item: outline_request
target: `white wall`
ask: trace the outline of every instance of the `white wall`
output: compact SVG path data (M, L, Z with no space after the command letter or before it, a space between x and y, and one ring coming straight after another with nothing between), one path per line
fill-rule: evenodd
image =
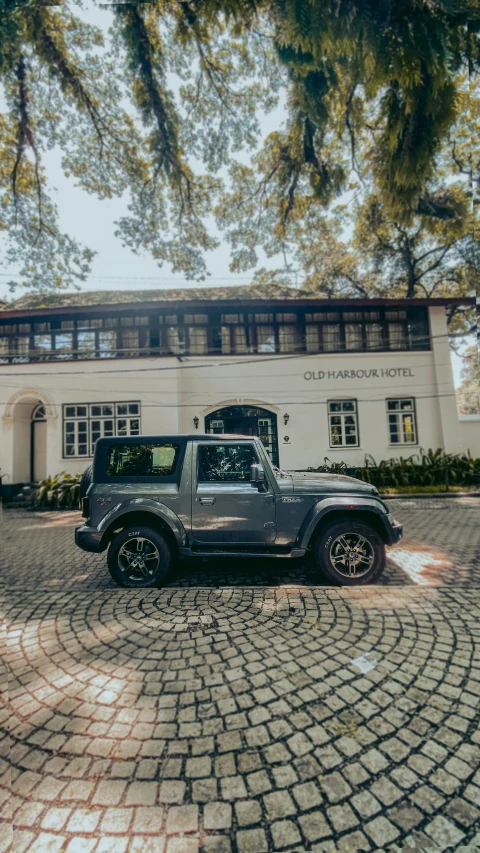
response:
M458 427L458 445L459 449L452 452L457 452L468 451L473 458L480 458L480 415L478 416L471 416L468 420L461 417Z
M2 431L0 446L0 466L8 475L4 482L17 482L24 476L29 452L23 432L14 443L11 413L4 404L16 393L28 388L28 395L47 404L47 468L50 475L62 470L81 471L90 463L88 459L62 459L62 404L141 400L143 434L194 432L193 417L200 418L199 433L204 429L204 415L220 405L255 404L269 408L278 414L280 464L286 468L302 468L319 465L327 455L331 460L362 463L366 452L378 460L418 451L415 447L389 446L385 398L399 396L415 396L417 412L418 444L425 449L443 447L456 451L471 449L472 454L480 455L480 424L458 422L448 351L442 345L429 352L402 352L318 355L285 358L269 356L236 360L231 358L189 359L181 363L174 359L139 359L29 365L3 365L0 374L0 424ZM352 397L358 400L360 448L329 449L327 399ZM291 416L285 428L283 419L284 412ZM436 332L442 324L437 316ZM17 456L14 469L13 445Z

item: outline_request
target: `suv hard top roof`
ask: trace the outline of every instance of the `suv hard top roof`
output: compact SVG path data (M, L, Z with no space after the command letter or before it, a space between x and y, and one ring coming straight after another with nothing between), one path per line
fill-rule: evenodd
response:
M154 443L160 441L174 442L179 440L183 442L190 440L215 441L220 439L237 440L258 440L258 436L253 436L233 434L217 434L189 433L191 434L159 435L117 436L105 437L97 440L96 445L103 445L113 443L126 444L149 443Z

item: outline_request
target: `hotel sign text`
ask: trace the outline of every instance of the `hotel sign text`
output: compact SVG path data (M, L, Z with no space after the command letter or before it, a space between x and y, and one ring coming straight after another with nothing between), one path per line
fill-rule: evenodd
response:
M415 376L414 371L410 368L382 368L380 369L370 369L315 371L306 371L303 375L305 380L321 380L325 379L332 380L346 379L399 378L406 378Z

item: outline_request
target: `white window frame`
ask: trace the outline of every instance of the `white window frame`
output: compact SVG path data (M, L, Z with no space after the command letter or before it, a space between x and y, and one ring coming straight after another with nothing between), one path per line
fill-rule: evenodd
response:
M90 458L90 435L88 414L89 410L88 404L65 404L63 408L63 458L69 459L76 458ZM73 425L73 430L69 430L69 435L73 434L74 438L73 444L74 450L74 454L67 454L67 425ZM86 453L79 453L79 433L81 425L87 428L81 432L85 434L85 440L81 443L86 445ZM75 415L66 415L66 410L71 408L75 409ZM77 412L80 409L85 410L85 414Z
M106 401L91 403L69 403L63 405L63 459L92 458L94 453L94 443L92 439L92 422L100 422L100 435L105 435L105 421L114 421L113 435L129 436L130 435L141 435L141 403L137 400L110 402ZM79 454L79 432L80 424L86 424L86 453ZM67 423L76 425L69 433L74 435L74 454L67 454ZM112 414L93 414L93 408L107 406L112 407ZM75 409L75 415L67 415L67 409ZM79 409L86 410L86 414L78 414ZM131 410L135 405L138 409L138 414ZM122 411L126 405L127 412ZM138 422L138 429L135 423Z
M224 419L218 419L210 421L209 428L209 434L223 434L225 430L224 423Z
M331 399L327 401L329 444L330 449L345 449L358 448L360 444L358 412L358 404L356 399L350 398L340 398L336 399ZM346 443L346 425L345 420L347 416L354 418L356 439L355 443ZM332 424L332 418L340 418L341 436L341 443L332 443L332 426L339 426L336 424ZM331 404L341 404L343 408L339 411L331 411ZM343 409L344 404L353 405L353 410Z
M418 433L415 401L415 397L397 397L386 399L387 428L388 432L389 446L393 447L404 446L418 446ZM411 416L413 424L413 429L414 441L406 441L405 438L406 433L404 427L404 422L403 415ZM401 440L397 442L392 442L391 419L394 418L397 425L397 432ZM410 402L410 408L389 409L389 403L406 403Z

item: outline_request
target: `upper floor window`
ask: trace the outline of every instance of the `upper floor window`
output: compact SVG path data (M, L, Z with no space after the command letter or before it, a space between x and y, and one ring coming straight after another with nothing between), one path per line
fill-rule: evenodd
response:
M415 403L414 398L386 399L389 436L389 443L392 445L400 445L417 444L417 433L415 407Z
M189 326L188 330L189 352L193 355L199 355L206 354L208 350L208 330L206 326Z
M301 338L300 337L298 327L293 324L281 324L278 329L278 337L279 351L283 353L296 352L299 348Z
M328 401L328 414L330 445L331 448L342 447L354 447L359 446L358 415L357 410L357 401L352 399L343 399L341 400L332 400Z
M82 329L88 329L103 328L103 320L100 318L79 318L77 321L77 328Z
M341 342L341 329L340 324L326 324L322 326L323 348L324 351L337 351L342 349Z
M37 353L49 352L52 348L52 338L51 334L34 334L34 347Z
M207 324L209 319L207 314L184 314L184 324Z
M138 329L130 328L132 329L124 329L121 334L122 346L122 351L125 356L134 356L138 354L139 346L139 333Z
M0 337L0 358L2 358L2 360L6 360L4 357L9 355L9 338L5 337Z
M361 350L363 347L363 328L361 323L345 323L345 345L347 350Z
M365 328L366 346L367 350L381 350L384 344L383 331L383 325L378 322L367 322Z
M257 349L259 353L268 353L275 352L276 349L275 344L275 330L273 325L258 325L256 330L257 332Z
M388 322L388 329L389 349L404 349L406 346L406 325L402 322Z
M222 323L235 323L235 324L244 322L244 314L236 314L230 313L228 314L222 314L221 319Z
M153 311L149 314L120 316L41 320L37 322L0 325L0 338L10 338L10 344L2 343L2 359L11 362L21 360L56 360L70 358L138 357L170 354L200 356L216 353L227 355L283 353L325 353L394 350L426 350L430 348L428 313L425 306L409 306L405 309L388 310L382 306L372 309L326 310L322 308L304 310L300 304L295 310L274 312L257 309L259 313L219 312L219 306L213 306L203 313L160 314Z
M294 313L276 313L276 321L279 323L295 323L297 320L297 315Z

